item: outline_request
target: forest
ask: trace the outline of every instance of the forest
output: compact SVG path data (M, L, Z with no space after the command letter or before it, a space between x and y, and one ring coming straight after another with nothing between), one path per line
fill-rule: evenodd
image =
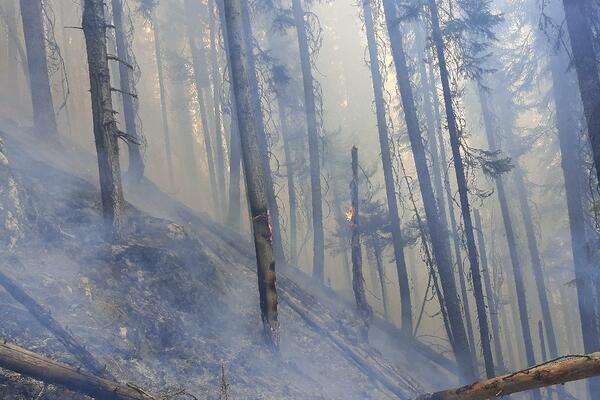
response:
M497 398L521 400L600 400L600 0L0 0L0 383L0 400L334 399L477 400Z

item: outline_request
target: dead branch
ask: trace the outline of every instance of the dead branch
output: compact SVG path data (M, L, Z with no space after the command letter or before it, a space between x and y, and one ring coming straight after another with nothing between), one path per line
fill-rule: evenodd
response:
M98 398L112 400L159 400L155 396L132 384L123 385L113 381L101 378L47 358L15 345L7 343L0 343L0 367L40 380L46 383L61 385L71 390Z
M600 351L586 355L568 355L510 374L480 381L455 389L419 396L414 400L483 400L501 397L516 393L587 378L600 375Z

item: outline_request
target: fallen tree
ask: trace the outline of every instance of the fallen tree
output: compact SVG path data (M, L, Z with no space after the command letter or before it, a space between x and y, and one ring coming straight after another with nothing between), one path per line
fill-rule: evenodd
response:
M55 361L15 345L7 343L0 343L0 367L34 378L47 383L60 385L77 392L101 399L116 400L158 400L159 398L132 384L122 384L102 378Z
M39 323L51 332L64 347L88 369L95 374L109 379L113 378L103 365L101 365L85 347L79 343L71 333L64 328L52 317L50 313L21 288L19 284L0 270L0 285L17 301L24 306ZM16 264L22 267L19 260L15 257L9 257L7 264Z
M567 355L520 371L494 378L483 380L458 388L419 396L414 400L483 400L501 397L516 393L587 378L600 375L600 351L585 355Z

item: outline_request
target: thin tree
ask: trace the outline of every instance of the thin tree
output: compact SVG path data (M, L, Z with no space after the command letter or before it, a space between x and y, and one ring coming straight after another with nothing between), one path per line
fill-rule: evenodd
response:
M293 17L297 34L303 82L304 96L304 103L308 140L311 193L313 240L313 277L323 284L324 280L325 268L323 218L319 143L314 86L305 18L305 14L300 0L292 0Z
M444 294L445 304L440 304L447 309L449 320L454 347L453 351L465 379L470 379L476 376L467 338L452 268L452 263L446 225L440 220L437 208L418 120L402 38L401 28L399 23L397 6L389 0L384 0L384 10L396 72L397 83L401 96L405 120L417 173L432 246L432 252L437 265ZM491 363L493 369L493 362L490 355L485 352L484 338L487 338L487 320L483 309L484 315L480 316L480 326L486 364ZM478 275L473 273L474 286Z
M218 61L217 46L217 39L218 33L215 21L215 7L214 0L208 0L208 9L210 52L210 62L212 82L212 99L214 115L215 148L217 181L218 185L219 197L224 205L226 200L225 191L226 184L225 179L224 147L223 140L221 98L221 73Z
M39 135L43 136L47 135L52 136L58 135L57 126L51 91L46 51L46 39L44 31L44 26L42 6L41 0L20 0L20 4L28 68L30 89L33 111L33 118L34 132Z
M490 342L486 308L484 299L482 283L471 215L464 165L460 151L460 140L454 107L452 103L448 71L444 52L445 47L440 26L437 5L435 0L428 1L430 11L433 42L435 46L443 91L446 115L455 172L459 194L467 247L467 253L470 265L479 326L480 335L484 358L486 373L488 377L494 376L494 366Z
M118 139L119 135L112 105L110 78L108 63L106 32L107 26L104 9L104 4L102 0L85 0L84 4L82 25L86 44L90 83L93 124L98 163L103 216L105 221L107 237L113 242L117 242L122 239L124 198L122 189L119 159Z
M257 261L257 271L261 313L265 334L272 345L278 346L279 336L279 325L277 315L277 295L275 281L275 262L273 254L272 238L269 220L269 207L266 189L265 171L261 159L261 152L259 142L255 108L252 103L254 97L251 92L250 76L254 73L250 68L245 40L247 34L244 30L242 2L237 0L223 0L225 24L229 40L229 48L228 59L232 74L232 83L238 118L244 171L251 217Z
M351 243L352 265L352 285L358 312L362 319L364 324L363 335L366 340L368 334L368 330L372 317L372 310L366 299L362 263L361 228L359 214L359 206L358 153L358 149L354 146L351 152L351 157L352 179L350 184L352 208L351 212L350 221L352 232Z
M589 135L597 179L600 183L600 71L596 51L596 46L591 18L592 12L595 2L587 0L563 0L567 30L569 35L573 61L578 78L579 88Z
M129 54L129 45L126 34L123 12L123 5L122 0L112 0L112 11L115 34L118 66L120 87L119 91L121 95L123 110L123 116L125 124L125 132L131 139L127 141L129 160L128 174L134 181L138 181L144 176L144 163L141 152L141 136L138 131L136 121L136 108L133 100L138 96L135 93L135 86L132 77L133 66Z
M406 334L411 335L413 330L412 306L408 274L404 253L404 242L401 229L396 194L396 189L389 140L388 128L383 91L383 79L381 74L375 34L373 17L370 2L361 0L363 14L365 25L370 62L370 70L375 102L378 133L386 193L390 227L401 301L401 328Z

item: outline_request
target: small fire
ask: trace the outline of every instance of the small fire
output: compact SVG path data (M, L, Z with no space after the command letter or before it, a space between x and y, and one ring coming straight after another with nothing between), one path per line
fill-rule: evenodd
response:
M351 208L349 208L345 213L345 217L347 221L351 223L353 219L354 214L354 210Z

